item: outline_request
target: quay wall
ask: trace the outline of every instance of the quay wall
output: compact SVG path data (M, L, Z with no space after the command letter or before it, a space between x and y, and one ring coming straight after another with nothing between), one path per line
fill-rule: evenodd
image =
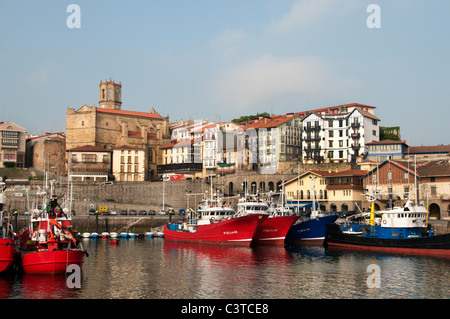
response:
M72 219L73 228L80 233L87 232L98 232L99 234L103 232L128 232L128 231L140 234L158 229L162 229L163 224L170 221L174 222L181 221L182 217L178 215L167 216L106 216L85 215L81 216L74 216ZM28 226L29 220L26 216L19 216L17 219L17 228L14 219L11 222L17 233L23 228Z

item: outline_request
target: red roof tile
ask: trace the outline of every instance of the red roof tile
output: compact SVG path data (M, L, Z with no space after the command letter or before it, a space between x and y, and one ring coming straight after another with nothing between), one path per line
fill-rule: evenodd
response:
M100 108L96 108L98 112L114 114L127 115L140 117L144 117L158 119L162 119L159 115L155 113L139 112L133 111L119 110Z

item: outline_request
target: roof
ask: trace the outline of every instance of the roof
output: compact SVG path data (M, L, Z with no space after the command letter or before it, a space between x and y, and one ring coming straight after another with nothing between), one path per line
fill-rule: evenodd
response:
M410 146L406 151L406 153L413 154L442 154L449 153L450 151L450 145L445 145L429 146L425 146L421 145L423 146Z
M93 146L87 145L79 147L78 147L66 150L68 152L111 152L113 151L100 147Z
M371 141L373 142L366 143L366 145L377 145L394 144L405 144L406 146L406 141L398 141L386 139L387 140L375 141Z
M115 114L122 115L126 115L140 117L144 117L158 119L163 119L157 113L153 113L149 112L150 113L144 112L129 111L123 110L117 110L113 109L99 108L97 106L97 112Z
M448 160L438 160L436 161L430 161L418 164L417 167L418 176L423 177L448 176L450 176L450 161Z
M376 170L389 163L390 164L392 164L397 167L413 175L417 176L416 172L414 170L414 165L410 163L406 162L397 161L387 160L379 165L379 166L369 171L368 170L366 175L365 173L365 177L371 174L376 171Z
M176 141L172 141L172 142L166 145L160 147L160 149L167 149L175 147L180 147L195 144L193 143L198 141L197 140L193 140L189 139L189 140Z
M364 170L350 169L351 170L347 170L335 172L326 171L314 170L309 170L299 175L302 177L309 174L312 174L324 177L347 176L364 176L366 175L368 171ZM299 176L296 176L286 182L286 184L288 184L298 179Z
M119 145L121 146L117 146L112 149L116 150L142 150L144 149L135 146L123 145Z
M328 177L339 176L364 176L369 172L365 170L349 169L350 170L346 170L337 172L332 172L328 174Z
M289 113L291 114L279 115L274 115L269 118L262 118L255 120L250 121L245 123L249 123L248 125L244 125L243 128L245 130L251 129L251 128L255 129L266 128L272 128L277 127L287 122L292 119L302 115L301 113Z

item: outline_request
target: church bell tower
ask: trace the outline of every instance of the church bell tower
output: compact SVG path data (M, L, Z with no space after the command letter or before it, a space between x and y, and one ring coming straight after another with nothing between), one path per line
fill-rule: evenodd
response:
M100 81L99 90L99 107L102 108L120 110L122 105L121 96L121 91L122 87L120 82L116 83L110 79L109 81L105 80L105 82Z

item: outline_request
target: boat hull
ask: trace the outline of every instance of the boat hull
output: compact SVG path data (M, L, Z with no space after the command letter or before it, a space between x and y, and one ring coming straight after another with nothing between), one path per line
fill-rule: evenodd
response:
M263 221L258 227L253 237L254 244L269 244L284 245L286 235L293 224L298 220L299 216L282 216L270 217Z
M0 272L4 272L10 269L14 263L16 254L14 241L13 239L1 238L0 241Z
M322 244L325 237L327 224L333 223L338 219L339 215L329 215L316 218L300 222L292 226L287 234L285 239L286 243L297 244L311 243L314 244Z
M338 224L328 224L327 227L326 237L324 241L324 247L348 247L354 249L360 249L376 251L398 253L405 253L431 255L450 256L450 234L439 235L427 237L394 239L390 238L381 238L369 237L343 233Z
M207 225L198 225L196 232L191 232L169 229L168 224L164 224L164 238L167 240L188 242L211 243L218 244L241 245L250 245L257 227L268 217L265 215L258 215L254 214L235 218Z
M65 250L27 252L23 254L21 264L23 271L28 274L61 274L65 273L68 265L76 264L81 267L84 260L84 251L77 249Z

